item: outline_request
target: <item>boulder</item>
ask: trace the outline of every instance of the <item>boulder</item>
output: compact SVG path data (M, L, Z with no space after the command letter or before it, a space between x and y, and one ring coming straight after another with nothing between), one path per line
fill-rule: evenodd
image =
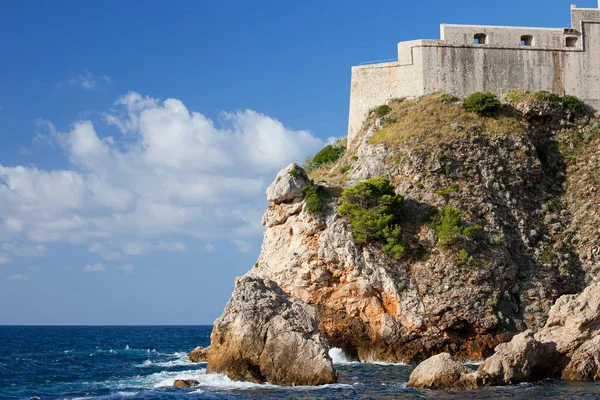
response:
M299 300L291 299L274 281L254 275L250 273L236 279L234 292L221 317L215 321L211 339L211 349L208 355L207 373L223 373L233 380L261 383L268 382L273 384L290 386L331 384L337 382L337 373L328 352L328 347L318 331L314 307Z
M208 361L207 360L207 355L210 348L210 346L205 348L201 346L198 346L188 354L189 360L195 363L204 362Z
M588 381L595 381L600 380L600 336L597 336L586 342L576 350L568 363L562 372L562 378L567 380Z
M545 326L539 331L536 337L539 341L553 347L559 353L568 359L585 342L600 334L600 282L596 282L587 287L583 292L577 295L566 295L559 298L549 312L549 316Z
M545 347L535 339L533 330L528 330L515 336L510 342L498 345L495 349L495 354L485 360L483 364L479 367L478 372L486 376L486 380L489 384L496 385L510 385L524 382L528 382L546 378L549 371L548 360Z
M303 195L302 189L311 183L305 171L301 167L294 163L279 172L276 178L267 189L266 193L268 201L277 204L286 202L290 202L297 199L301 199Z
M173 385L174 387L185 388L191 388L195 387L199 385L199 382L195 380L175 380Z
M426 360L419 364L409 377L408 386L420 389L445 390L468 390L483 386L483 380L476 372L458 362L454 361L449 353L441 353Z

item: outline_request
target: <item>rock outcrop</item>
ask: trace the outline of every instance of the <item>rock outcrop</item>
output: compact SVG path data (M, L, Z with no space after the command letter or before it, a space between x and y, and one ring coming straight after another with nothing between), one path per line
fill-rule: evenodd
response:
M536 335L531 329L517 335L509 342L496 347L495 354L487 359L475 373L452 361L449 355L444 353L429 359L420 364L411 376L407 386L443 390L460 390L489 385L500 386L560 377L567 380L592 381L600 380L600 283L593 283L579 295L569 295L561 297L552 308L548 322Z
M527 362L543 354L553 359L551 375L595 376L594 343L585 344L594 337L593 317L583 316L581 322L561 320L559 314L576 314L582 304L549 310L561 296L579 293L600 272L600 252L597 222L600 217L600 183L597 172L600 162L600 125L594 116L552 103L532 106L519 99L503 105L495 119L468 113L450 95L432 95L411 101L390 100L388 116L369 115L354 147L339 158L307 172L295 163L283 169L266 191L269 205L261 221L266 228L260 257L247 278L272 282L286 301L308 311L320 334L318 341L363 361L418 363L440 353L449 353L456 362L482 360L493 355L497 346L517 338L510 345L498 348L481 373L482 381L506 384L538 378L540 364ZM397 257L386 250L386 240L357 242L353 225L339 214L342 190L375 176L387 178L404 201L396 239L404 253ZM215 324L208 369L227 373L236 379L294 383L313 381L301 374L301 380L277 377L260 361L266 339L251 339L260 345L243 347L238 344L242 329L230 321L246 318L250 327L267 323L251 305L236 301ZM446 214L458 216L447 227L439 220ZM320 374L331 381L332 374L324 362ZM236 289L232 300L241 298L244 284ZM447 243L440 230L445 228L453 240ZM260 297L248 297L247 303L263 302ZM528 329L538 332L533 339L530 332L518 336ZM277 315L263 310L273 321Z
M297 300L291 299L275 282L249 274L237 279L233 295L228 303L222 316L216 320L211 337L211 349L208 355L207 373L225 373L230 379L290 386L303 385L319 385L337 382L337 373L328 354L328 348L318 331L313 307Z
M480 377L476 372L458 362L454 361L449 353L442 353L428 359L420 364L411 374L407 386L420 389L443 390L467 390L476 388L484 385Z
M202 347L203 346L198 346L188 354L188 358L194 363L205 362L207 361L208 353L210 349L210 346L206 348Z
M197 387L199 384L199 382L195 380L175 380L173 385L174 387L185 388L190 388Z
M551 361L547 356L545 347L535 339L533 331L529 330L515 336L510 342L501 344L496 347L494 355L490 357L479 367L478 371L480 375L485 376L484 383L498 386L503 385L511 385L526 382L536 381L548 377L552 366Z

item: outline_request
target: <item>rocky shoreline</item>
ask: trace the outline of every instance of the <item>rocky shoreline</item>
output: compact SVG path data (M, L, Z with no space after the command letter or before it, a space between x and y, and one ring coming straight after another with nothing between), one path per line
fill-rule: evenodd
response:
M237 279L233 295L213 329L206 371L226 374L230 379L284 385L318 385L336 382L338 376L327 350L338 347L355 360L421 364L414 372L410 384L415 387L448 390L511 384L548 378L598 380L597 362L598 286L594 282L600 268L597 223L600 218L599 176L600 130L597 118L582 109L568 109L545 94L513 94L493 117L465 113L461 103L449 95L433 95L410 101L391 101L382 112L374 110L355 144L330 148L337 158L306 170L294 163L283 169L266 191L269 206L262 221L266 228L260 257L249 273ZM477 372L464 368L460 362L485 360Z

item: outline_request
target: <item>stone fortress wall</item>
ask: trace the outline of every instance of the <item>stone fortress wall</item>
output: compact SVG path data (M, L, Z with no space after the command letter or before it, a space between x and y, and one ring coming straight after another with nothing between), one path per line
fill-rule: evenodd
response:
M430 93L447 92L463 98L476 91L489 91L501 96L511 90L547 91L575 95L596 109L600 109L600 0L598 9L571 7L571 28L539 28L441 24L441 40L416 40L398 43L398 61L352 67L352 74L348 138L351 146L359 131L368 111L392 98L415 97Z

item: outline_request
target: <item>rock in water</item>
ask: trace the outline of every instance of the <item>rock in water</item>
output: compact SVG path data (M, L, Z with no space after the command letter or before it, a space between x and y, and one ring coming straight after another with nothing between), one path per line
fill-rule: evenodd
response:
M211 349L208 355L207 373L226 373L229 379L290 386L331 384L337 382L337 373L328 354L328 348L318 331L313 307L303 302L291 298L273 281L250 274L236 279L234 292L221 317L215 321L211 339Z
M478 372L486 375L486 381L493 385L510 385L524 382L528 382L546 378L551 369L549 363L552 357L548 358L544 346L535 339L533 330L528 330L518 335L517 335L508 343L501 344L496 347L494 355L490 357L479 367Z
M211 346L209 346L205 348L201 346L198 346L188 354L189 360L196 363L201 362L206 362L207 360L207 355L209 351L210 347Z
M199 385L199 382L195 380L175 380L173 385L174 387L187 388L191 388L195 387Z
M407 386L421 389L444 390L466 390L476 388L483 385L478 383L479 377L476 372L458 362L454 361L449 353L441 353L422 362L411 374Z

